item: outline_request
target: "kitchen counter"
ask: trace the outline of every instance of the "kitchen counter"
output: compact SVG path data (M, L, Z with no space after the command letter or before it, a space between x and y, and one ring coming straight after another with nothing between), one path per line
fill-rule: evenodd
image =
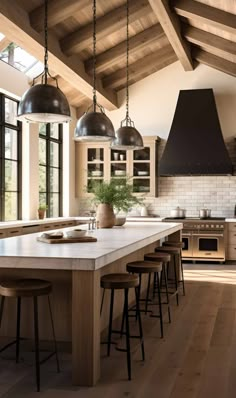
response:
M161 238L171 235L171 239L180 240L182 224L177 223L141 223L127 223L123 226L110 229L102 229L94 231L93 235L97 237L98 241L93 243L49 244L36 241L38 233L4 239L0 240L0 278L38 278L51 280L53 287L53 312L56 328L56 336L59 341L72 341L72 377L73 384L91 386L96 384L100 376L100 332L107 327L109 307L108 300L105 298L103 315L100 318L100 279L102 274L114 272L125 272L127 262L143 259L144 254L153 251ZM1 330L2 334L8 336L14 335L15 327L15 320L12 316L16 303L11 299ZM51 339L51 332L49 319L46 312L40 321L42 325L41 338L47 340ZM123 309L123 299L122 295L118 295L113 317L121 316ZM25 336L31 335L27 325L31 325L31 311L27 312L27 322L23 322Z

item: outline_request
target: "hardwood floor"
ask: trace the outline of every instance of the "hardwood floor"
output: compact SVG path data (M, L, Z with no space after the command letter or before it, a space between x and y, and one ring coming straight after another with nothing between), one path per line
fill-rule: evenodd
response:
M33 358L33 353L23 362L16 365L12 359L14 352L2 353L0 357L0 398L100 398L119 398L123 397L136 398L235 398L236 382L236 265L190 265L185 265L186 297L180 296L180 304L178 308L174 299L172 303L172 323L168 324L165 316L164 332L165 338L160 340L159 320L143 315L143 320L145 339L146 360L142 363L140 348L136 340L132 348L132 381L127 381L126 355L112 348L110 359L105 356L105 346L102 346L102 378L95 388L79 388L71 385L71 354L64 351L60 356L62 370L60 374L56 374L56 366L53 358L41 367L41 392L36 394L35 389L34 367L29 365Z

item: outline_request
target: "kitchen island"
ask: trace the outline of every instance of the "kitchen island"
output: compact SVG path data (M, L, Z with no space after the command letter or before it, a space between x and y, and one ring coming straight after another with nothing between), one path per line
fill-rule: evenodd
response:
M53 284L53 311L55 319L57 340L62 341L72 341L72 369L73 383L80 385L95 385L100 376L100 333L107 325L106 307L100 320L100 278L104 273L125 271L126 262L143 259L143 255L148 252L153 251L159 240L170 235L172 240L180 240L182 224L178 223L149 223L127 223L123 226L110 229L100 229L88 234L97 237L97 242L86 243L49 244L36 241L39 234L34 234L15 237L0 240L0 279L15 277L32 277L51 280ZM45 305L39 314L41 327L40 338L49 339L49 321L45 313ZM12 314L13 308L8 307L8 319L2 333L8 336L13 335L15 328L15 320ZM28 329L31 307L29 306L25 319L22 323L23 327L22 334L31 335ZM122 302L116 309L115 316L120 315L122 310Z

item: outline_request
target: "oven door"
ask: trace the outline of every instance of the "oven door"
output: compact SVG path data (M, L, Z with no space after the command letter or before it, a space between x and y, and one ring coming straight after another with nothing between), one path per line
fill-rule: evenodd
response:
M224 232L216 231L218 232L210 231L208 232L204 231L204 232L199 231L198 233L193 233L193 257L197 259L200 258L205 260L210 259L215 260L213 259L224 261L225 259L225 243Z
M182 242L184 243L184 247L182 249L182 258L184 259L188 258L192 258L193 254L192 236L192 234L191 232L187 232L183 231L182 236Z

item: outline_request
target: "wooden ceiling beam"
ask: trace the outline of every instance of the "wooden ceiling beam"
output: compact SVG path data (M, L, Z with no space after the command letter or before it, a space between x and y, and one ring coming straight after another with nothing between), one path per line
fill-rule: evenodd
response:
M156 15L170 43L185 71L191 71L194 69L191 54L190 48L187 41L182 37L181 32L180 23L177 17L171 10L166 0L149 0L150 5L153 11Z
M133 36L129 40L129 54L132 55L136 52L141 51L145 48L151 43L157 40L159 41L166 37L166 36L160 24L158 23ZM99 74L103 72L108 68L112 67L118 62L123 61L126 57L126 50L127 44L126 40L125 40L108 50L96 56L96 72ZM85 68L87 72L91 74L93 70L93 58L89 58L85 63Z
M193 51L193 56L198 62L206 65L225 73L230 75L236 77L236 64L227 60L221 58L217 56L204 51L200 49L195 48Z
M205 24L210 25L224 31L235 34L236 20L236 15L232 14L196 1L190 0L175 0L173 4L174 9L178 15L188 18L195 21L198 21Z
M151 54L144 57L129 65L129 73L130 81L135 80L138 76L146 74L146 75L153 73L153 68L155 68L155 71L159 70L172 63L177 61L177 57L170 44ZM126 85L126 67L125 67L104 78L103 81L104 87L112 88L118 90Z
M185 38L193 44L203 47L206 51L232 62L236 62L236 43L215 35L199 29L189 25L185 25L183 31Z
M31 27L28 14L19 4L17 0L11 0L11 7L9 7L9 0L1 0L0 20L1 32L12 41L19 45L39 60L43 61L44 53L43 37ZM91 77L85 72L84 65L78 57L76 56L68 58L62 52L58 40L50 34L49 36L49 66L53 64L53 70L72 86L83 93L83 94L92 99L93 94L92 92L93 82ZM106 108L110 110L117 109L117 96L115 92L104 89L100 80L97 78L97 91L98 101Z
M48 27L51 28L57 24L65 20L70 17L76 12L83 9L83 8L91 3L91 0L53 0L49 0L48 9ZM44 30L44 4L33 10L30 14L30 21L32 26L36 31L40 32Z
M118 31L122 28L126 26L126 13L125 4L114 9L103 16L97 19L96 36L97 40L101 40L110 34L112 34ZM88 47L91 47L92 43L93 24L92 22L72 33L68 35L61 40L61 47L64 53L70 55L74 53L78 53ZM129 19L130 23L152 12L150 6L147 2L147 0L130 0L129 13Z
M2 52L7 46L8 48L8 46L11 42L12 41L7 38L5 36L0 42L0 52Z

